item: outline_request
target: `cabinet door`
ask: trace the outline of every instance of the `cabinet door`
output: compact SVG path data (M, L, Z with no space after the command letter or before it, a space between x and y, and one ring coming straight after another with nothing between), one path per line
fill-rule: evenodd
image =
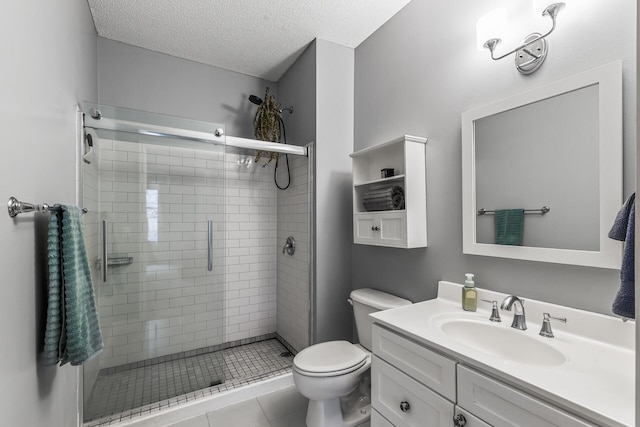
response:
M513 388L460 365L458 365L458 404L467 410L491 425L497 427L510 427L514 426L527 427L577 427L594 426L544 402Z
M446 427L453 425L454 404L380 359L374 356L372 362L372 407L396 427Z
M456 362L427 348L393 332L374 324L372 331L373 347L373 353L378 357L407 374L414 379L452 401L456 401Z
M379 226L376 222L373 215L369 214L354 214L354 243L369 244L375 244L377 241L379 233ZM378 230L374 229L378 226Z
M402 211L398 212L392 212L380 214L379 219L380 223L379 240L381 245L388 246L406 247L407 243L407 233L406 212Z

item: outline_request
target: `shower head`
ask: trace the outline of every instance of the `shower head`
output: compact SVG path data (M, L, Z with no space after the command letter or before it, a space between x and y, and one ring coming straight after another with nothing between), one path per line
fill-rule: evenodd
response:
M261 98L255 95L250 95L249 97L249 101L256 105L261 105L263 101L262 100Z
M254 104L259 106L262 104L263 100L259 97L255 95L250 95L249 97L249 101ZM290 114L294 113L293 112L293 105L289 107L280 109L280 114L284 111L289 111Z

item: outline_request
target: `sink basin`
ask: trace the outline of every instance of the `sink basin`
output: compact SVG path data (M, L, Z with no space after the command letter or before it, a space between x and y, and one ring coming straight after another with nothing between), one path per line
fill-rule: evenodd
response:
M567 360L563 353L541 340L546 338L535 338L525 332L511 328L507 325L486 323L475 320L459 319L452 319L440 323L440 329L448 338L456 340L461 344L479 351L510 361L524 364L544 366L558 366L564 364Z

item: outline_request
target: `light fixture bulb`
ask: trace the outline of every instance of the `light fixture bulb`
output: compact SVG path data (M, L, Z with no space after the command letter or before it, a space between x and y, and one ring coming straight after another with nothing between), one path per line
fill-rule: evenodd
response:
M548 16L556 16L561 9L565 7L565 3L554 3L553 0L532 0L531 12L535 22L546 22Z
M485 44L488 40L495 39L500 39L506 34L507 16L507 8L497 8L482 16L477 22L476 26L477 50L485 50Z
M554 3L545 8L543 12L542 11L542 16L550 16L554 21L559 11L565 7L565 3Z
M487 40L484 44L483 47L483 48L488 49L492 52L493 52L496 46L501 43L501 39L495 38Z

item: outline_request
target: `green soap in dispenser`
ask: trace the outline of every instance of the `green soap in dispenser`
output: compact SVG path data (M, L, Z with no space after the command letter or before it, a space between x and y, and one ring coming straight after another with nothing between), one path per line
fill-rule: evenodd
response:
M477 309L477 289L475 288L475 284L473 280L474 275L469 273L465 274L466 278L465 285L462 289L462 308L466 311L471 311L475 312Z

